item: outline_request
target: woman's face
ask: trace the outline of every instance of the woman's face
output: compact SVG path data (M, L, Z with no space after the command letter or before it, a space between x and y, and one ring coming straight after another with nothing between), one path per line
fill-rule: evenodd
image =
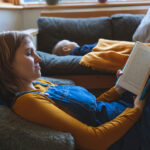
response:
M43 61L42 60L41 57L39 57L36 53L35 47L34 46L32 42L29 38L28 38L24 40L19 47L16 52L13 62L13 70L14 68L16 75L20 78L18 79L22 79L22 80L30 82L40 77L41 75L40 67L39 62Z

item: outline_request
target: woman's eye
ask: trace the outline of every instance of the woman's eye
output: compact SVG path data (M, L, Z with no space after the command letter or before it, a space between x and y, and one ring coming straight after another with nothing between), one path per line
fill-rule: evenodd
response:
M25 55L30 56L32 55L32 52L26 52L28 53Z
M32 49L28 49L26 53L27 56L32 56L33 54L33 50Z

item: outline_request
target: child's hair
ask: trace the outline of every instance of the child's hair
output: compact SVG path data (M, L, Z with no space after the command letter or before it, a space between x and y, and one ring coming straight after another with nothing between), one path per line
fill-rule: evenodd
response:
M59 56L63 56L64 55L63 46L60 44L62 43L66 41L67 40L62 40L58 42L57 42L53 49L52 50L52 54L55 54Z
M58 44L62 41L60 41L57 43L56 44L52 50L52 54L61 55L62 53L62 46Z
M52 52L52 54L55 54L59 56L63 56L71 54L72 51L75 47L80 46L75 42L73 42L69 40L62 40L57 43L56 44L53 49Z
M32 39L32 37L30 35L20 31L6 31L8 32L4 32L0 33L0 94L6 98L8 100L10 100L14 94L18 91L17 84L18 86L18 79L15 73L15 72L12 67L12 64L17 50L23 41L28 38Z

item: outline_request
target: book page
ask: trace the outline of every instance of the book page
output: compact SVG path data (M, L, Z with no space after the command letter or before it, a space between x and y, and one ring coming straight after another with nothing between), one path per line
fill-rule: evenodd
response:
M130 55L126 65L125 66L123 70L123 75L118 79L117 84L122 87L137 95L140 93L144 86L149 74L150 62L150 47L144 45L144 44L137 42Z

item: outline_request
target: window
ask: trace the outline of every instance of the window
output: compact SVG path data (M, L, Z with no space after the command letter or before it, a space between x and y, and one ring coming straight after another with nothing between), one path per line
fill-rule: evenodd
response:
M59 3L75 3L80 2L78 3L83 3L86 2L84 3L89 2L98 2L98 0L59 0ZM21 4L34 4L45 3L45 0L20 0ZM123 1L136 1L134 0L106 0L109 2L115 2L120 1L118 2Z
M59 0L62 2L97 2L97 0Z
M59 0L60 4L62 2L66 3L77 2L96 2L99 0ZM30 4L33 3L31 4L36 3L43 3L46 1L44 0L21 0L21 3L24 4Z
M23 4L34 4L45 3L45 0L20 0L20 3Z
M112 4L122 4L127 6L128 4L133 5L137 5L139 6L145 4L143 5L148 5L150 4L150 0L107 0L108 3L105 3L109 5ZM63 6L68 3L72 5L77 4L86 5L87 3L87 5L91 3L93 4L91 5L96 5L98 4L98 0L59 0L59 3L62 4L63 4ZM27 5L30 4L45 4L45 1L47 0L2 0L2 1L10 3L13 3L14 5L27 4Z

